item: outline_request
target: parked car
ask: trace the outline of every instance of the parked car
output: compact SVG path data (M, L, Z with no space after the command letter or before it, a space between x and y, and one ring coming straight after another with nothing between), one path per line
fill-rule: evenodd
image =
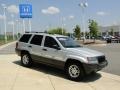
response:
M33 62L41 63L44 64L48 65L64 70L69 79L77 81L82 79L85 74L89 74L92 72L96 72L107 66L107 61L104 54L100 52L86 48L83 47L78 44L72 39L66 36L57 35L53 35L41 33L27 33L29 34L24 34L18 41L16 44L16 52L20 57L21 55L21 62L23 66L28 67L32 66Z
M115 38L120 40L120 36L115 36Z
M112 39L112 42L120 43L120 36L114 36L116 37Z
M102 37L104 41L105 40L112 39L116 37L109 35L107 35Z

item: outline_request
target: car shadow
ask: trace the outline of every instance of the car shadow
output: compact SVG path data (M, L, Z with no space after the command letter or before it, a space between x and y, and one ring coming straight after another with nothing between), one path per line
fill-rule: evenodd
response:
M67 78L64 71L59 69L55 68L42 64L34 63L32 67L30 69L34 70L47 74L52 75L66 79L67 79ZM97 73L93 74L90 74L85 76L80 82L86 82L84 83L93 82L101 78L101 74ZM22 66L20 60L18 61L14 61L13 63L17 65ZM26 68L26 67L25 66L25 68Z
M82 82L87 82L85 83L89 82L93 82L101 78L103 76L99 73L91 73L93 74L86 75L82 80Z

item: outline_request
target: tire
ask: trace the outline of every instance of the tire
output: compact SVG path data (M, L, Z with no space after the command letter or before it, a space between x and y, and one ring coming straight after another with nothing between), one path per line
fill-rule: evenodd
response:
M26 67L31 67L33 62L32 61L31 56L30 58L30 54L26 53L23 53L21 56L21 64Z
M84 73L84 71L80 63L76 62L70 62L72 63L68 63L65 70L67 75L68 79L75 81L79 81L83 79Z
M93 71L89 74L93 75L97 74L97 71Z

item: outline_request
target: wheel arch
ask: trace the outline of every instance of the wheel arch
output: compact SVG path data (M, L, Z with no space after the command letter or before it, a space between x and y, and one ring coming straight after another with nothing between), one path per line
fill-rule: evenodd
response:
M21 56L23 54L28 54L30 53L26 50L22 50L21 52Z
M83 69L85 73L85 70L82 62L78 60L69 58L69 59L66 60L64 67L65 70L69 62L70 63L74 63L72 62L76 63L79 63Z
M83 76L86 75L85 70L82 63L78 60L74 59L67 59L66 63L65 64L65 72L70 80L78 81L83 79L81 78L85 77ZM75 78L70 75L69 70L69 66L72 65L73 62L73 66L75 64L76 65L80 65L79 68L81 71L79 72L81 72L78 77ZM70 63L70 64L69 65L69 63ZM67 67L67 65L68 65L68 66Z

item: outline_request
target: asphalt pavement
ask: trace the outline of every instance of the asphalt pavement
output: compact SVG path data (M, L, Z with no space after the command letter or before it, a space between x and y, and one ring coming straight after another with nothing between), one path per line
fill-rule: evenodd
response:
M5 47L1 49L0 50L0 55L7 54L15 54L15 42L11 44L6 46L7 47Z
M113 74L120 75L120 44L118 43L113 43L111 44L104 45L98 46L86 46L89 48L102 52L106 55L106 59L108 60L108 66L101 71L107 72Z

